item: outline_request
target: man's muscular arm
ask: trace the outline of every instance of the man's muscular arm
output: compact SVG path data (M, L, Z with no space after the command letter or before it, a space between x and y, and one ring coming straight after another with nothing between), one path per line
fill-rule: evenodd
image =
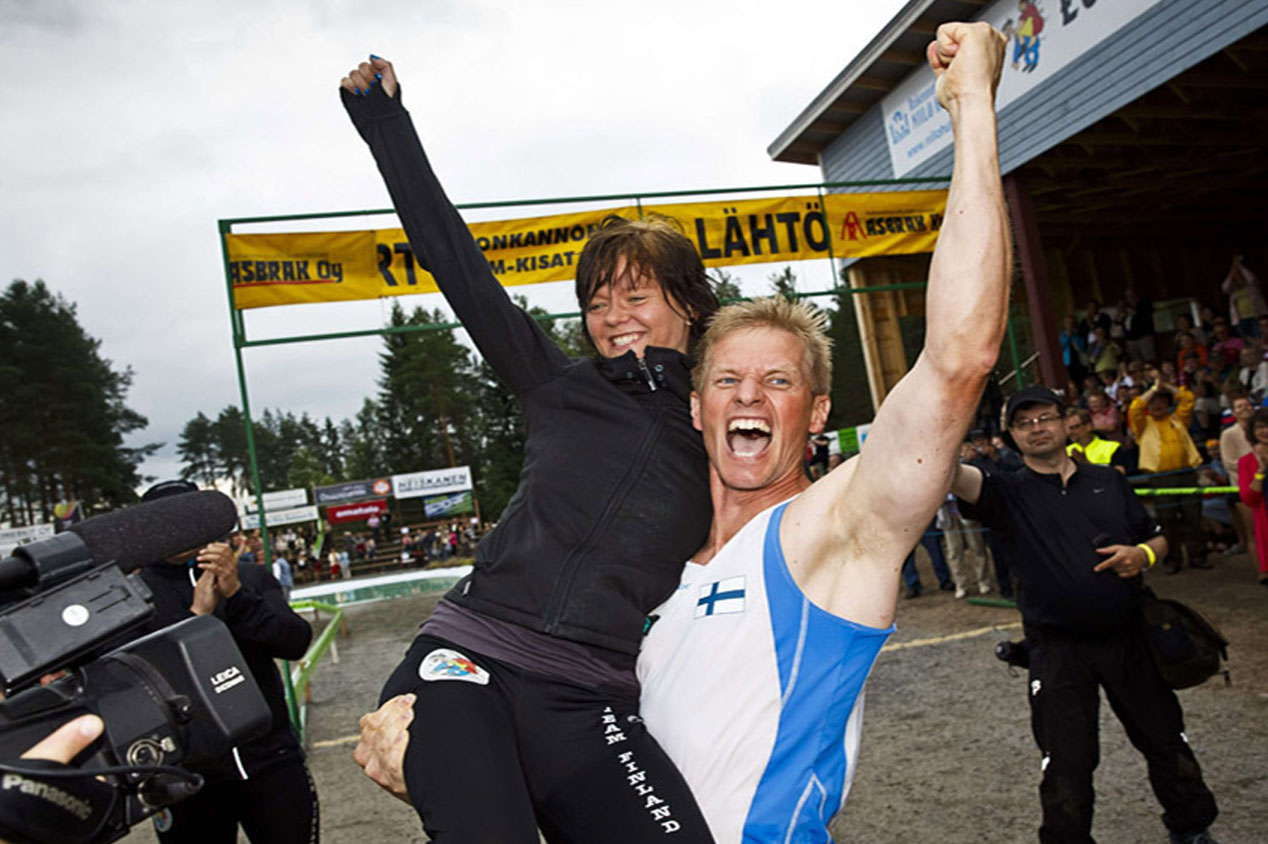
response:
M931 264L926 300L928 326L925 347L915 365L887 397L877 413L861 455L807 491L789 507L780 535L795 579L813 602L846 619L880 627L891 623L900 567L942 500L952 479L963 434L975 411L987 377L995 363L1005 327L1011 258L1009 232L996 149L994 94L1003 60L1004 38L986 23L951 23L939 27L936 41L928 47L928 57L937 79L938 98L950 114L955 138L954 167L945 220Z

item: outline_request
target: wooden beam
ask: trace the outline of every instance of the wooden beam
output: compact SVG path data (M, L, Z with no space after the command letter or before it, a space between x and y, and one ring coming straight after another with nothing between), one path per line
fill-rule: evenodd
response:
M850 83L850 87L855 87L874 90L889 91L898 83L876 77L866 76L861 76Z
M828 107L824 109L824 113L832 114L855 115L863 113L871 107L871 104L867 104L850 101L837 100Z
M1048 274L1039 230L1028 193L1015 172L1004 177L1004 189L1006 202L1013 227L1018 259L1022 272L1035 347L1039 355L1040 381L1053 386L1064 384L1065 374L1053 310L1048 305L1050 298Z
M898 49L887 49L878 58L878 60L888 62L905 65L915 65L922 64L926 61L926 57L923 52L902 50Z
M1084 148L1103 146L1167 146L1200 147L1214 146L1255 147L1261 148L1264 144L1263 138L1247 134L1221 133L1202 133L1181 135L1165 132L1154 134L1140 134L1120 132L1082 132L1068 141Z
M1185 121L1205 120L1228 121L1261 120L1268 119L1268 109L1251 107L1247 108L1159 105L1139 103L1126 105L1112 114L1116 116L1138 119L1178 120Z
M1247 90L1268 90L1268 79L1255 76L1240 76L1212 73L1195 73L1189 72L1173 79L1170 83L1185 88L1201 88Z
M1257 34L1252 34L1230 45L1229 49L1241 51L1257 51L1261 52L1268 51L1268 36Z
M1061 170L1103 170L1120 171L1125 169L1150 167L1161 170L1194 164L1195 156L1151 155L1147 157L1064 155L1049 152L1027 163L1025 167L1040 167ZM1236 166L1236 160L1249 155L1261 155L1260 149L1246 148L1221 150L1206 154L1205 160L1213 166Z
M1234 51L1228 48L1227 48L1222 51L1223 54L1244 73L1250 73L1251 71L1246 62L1236 55Z

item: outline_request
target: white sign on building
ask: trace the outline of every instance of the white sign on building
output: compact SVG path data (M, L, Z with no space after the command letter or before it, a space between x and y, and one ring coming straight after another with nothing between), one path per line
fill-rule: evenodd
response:
M1128 25L1144 11L1161 2L1156 0L997 0L976 19L989 22L1007 36L1005 63L996 99L997 112L1026 96L1032 89L1108 38L1127 39L1134 37ZM894 176L901 177L952 144L950 116L936 102L934 74L926 65L911 74L882 100L882 115Z
M0 529L0 557L10 556L16 547L49 538L55 535L55 526L51 523L43 523L24 527Z
M264 505L266 512L304 506L308 504L307 489L297 488L292 489L268 492L263 494ZM253 497L246 497L243 502L242 512L249 513L257 512L257 499Z
M470 465L450 468L397 475L392 476L393 496L398 499L465 491L473 488Z
M300 507L275 511L267 511L266 516L270 528L281 525L314 521L318 520L318 511L315 505ZM243 516L240 521L243 530L253 530L260 527L260 520L258 514L249 514Z

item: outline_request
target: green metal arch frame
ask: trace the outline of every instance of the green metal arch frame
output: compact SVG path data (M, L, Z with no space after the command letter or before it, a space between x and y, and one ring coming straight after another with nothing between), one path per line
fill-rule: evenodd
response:
M218 225L235 358L252 480L255 489L266 565L272 563L272 554L255 445L254 429L242 351L247 348L393 334L448 330L462 327L456 322L411 326L388 327L322 334L298 335L252 340L247 338L242 311L235 309L226 236L232 233L234 226L291 221L369 216L394 215L396 210L388 208L219 219ZM620 201L634 201L641 216L643 200L739 193L756 193L815 190L823 206L824 189L867 188L949 183L950 177L919 178L835 182L596 195L467 203L456 205L459 210ZM836 287L832 290L796 294L800 298L859 294L924 288L926 281L862 288ZM1008 334L1011 356L1019 387L1024 385L1024 376L1010 308ZM577 318L581 312L563 312L537 316L539 320ZM832 261L833 279L838 279L832 237L828 231L828 260Z

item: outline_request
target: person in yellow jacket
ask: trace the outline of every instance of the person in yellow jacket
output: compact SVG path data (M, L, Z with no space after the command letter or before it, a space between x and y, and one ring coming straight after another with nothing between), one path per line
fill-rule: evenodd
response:
M1143 394L1133 399L1128 409L1128 421L1139 448L1139 468L1142 473L1152 473L1151 485L1157 488L1196 488L1198 484L1196 469L1201 463L1201 457L1188 432L1196 398L1190 390L1163 382L1157 370L1151 368L1148 373L1153 383ZM1201 532L1201 497L1196 494L1156 496L1157 520L1162 523L1172 552L1165 569L1168 574L1177 574L1186 556L1191 568L1210 569Z
M1092 415L1089 410L1081 408L1070 408L1066 414L1066 431L1070 441L1066 448L1067 453L1074 461L1105 465L1111 465L1121 473L1125 473L1124 467L1114 459L1121 445L1117 441L1103 439L1097 435L1092 426Z

